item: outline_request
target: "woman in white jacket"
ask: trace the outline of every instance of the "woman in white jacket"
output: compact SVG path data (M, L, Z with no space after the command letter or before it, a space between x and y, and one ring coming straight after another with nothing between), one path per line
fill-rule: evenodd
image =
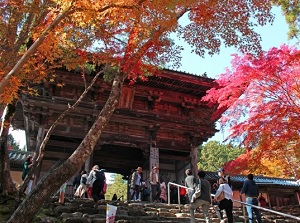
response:
M219 181L219 185L218 190L217 190L215 195L215 199L217 199L222 192L224 191L224 199L220 200L218 205L220 210L219 211L224 209L225 210L228 222L229 223L233 223L233 215L232 211L233 207L232 197L233 193L232 190L225 180L222 178L220 178ZM221 213L220 213L219 217L221 217L221 223L225 222Z

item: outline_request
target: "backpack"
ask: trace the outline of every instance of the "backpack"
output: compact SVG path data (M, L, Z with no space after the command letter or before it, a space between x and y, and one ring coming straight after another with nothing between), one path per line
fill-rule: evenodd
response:
M191 198L191 201L189 202L194 203L196 199L198 199L201 195L201 181L199 178L196 182L196 189L195 187L194 192Z
M97 180L104 181L105 179L105 173L104 172L99 170L95 170L96 181Z

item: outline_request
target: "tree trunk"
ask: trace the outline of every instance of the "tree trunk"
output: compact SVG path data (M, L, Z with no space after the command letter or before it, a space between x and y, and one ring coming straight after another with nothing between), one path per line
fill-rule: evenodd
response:
M10 218L7 223L26 223L32 222L32 220L42 205L44 201L50 197L52 193L58 190L63 183L68 179L71 178L84 163L87 158L89 157L93 150L105 127L109 121L111 116L114 111L119 99L124 80L124 75L121 73L117 73L114 79L111 92L109 97L105 105L98 116L95 122L79 146L67 160L62 164L50 171L40 180L36 186L29 195L24 200Z
M8 152L7 147L8 136L10 124L15 112L15 104L8 104L4 110L4 116L3 123L1 123L1 127L0 146L1 155L0 158L0 190L3 195L14 194L16 194L17 190L10 174L10 169Z

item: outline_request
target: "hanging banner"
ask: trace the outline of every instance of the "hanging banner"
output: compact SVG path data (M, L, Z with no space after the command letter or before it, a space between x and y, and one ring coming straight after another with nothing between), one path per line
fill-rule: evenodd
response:
M106 223L113 223L115 222L115 218L117 210L117 207L112 205L107 204L106 213Z

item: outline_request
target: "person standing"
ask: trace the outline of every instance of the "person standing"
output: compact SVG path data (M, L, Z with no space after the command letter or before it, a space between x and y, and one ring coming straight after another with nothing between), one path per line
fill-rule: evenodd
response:
M262 223L261 216L259 210L256 208L249 205L254 205L258 206L258 198L259 192L258 187L255 181L254 182L254 178L253 174L248 174L247 177L248 178L244 181L243 186L241 190L240 195L245 194L246 198L246 204L251 204L246 206L247 211L248 215L249 223L252 223L253 221L253 212L255 213L257 222L260 223Z
M112 201L117 201L118 199L117 195L115 194L113 194Z
M258 198L259 205L262 207L267 207L267 202L266 198L262 195L262 192Z
M82 173L83 175L83 170L82 170L74 177L73 181L73 185L75 192L77 190L80 184Z
M74 197L83 198L87 190L86 183L87 185L87 172L85 171L81 171L81 174L80 185L78 186L74 195Z
M198 174L199 180L198 178L199 183L197 185L197 189L200 189L201 191L201 195L196 199L191 201L190 207L191 223L196 223L194 213L196 208L201 206L203 211L204 216L206 221L206 223L210 223L209 209L211 202L211 185L209 181L205 179L204 180L206 173L202 170L198 172Z
M164 181L162 181L162 183L160 185L161 190L160 199L162 203L166 203L167 201L167 196L166 189L167 191L166 185Z
M231 188L223 178L220 178L219 181L219 186L215 194L215 198L217 198L223 191L224 195L224 199L219 201L218 208L219 206L219 209L215 211L219 211L219 213L217 213L218 217L221 219L221 223L224 223L223 215L221 214L221 210L225 210L228 222L229 223L233 223L233 215L232 211L233 209L233 205L232 198L233 192Z
M172 184L171 183L170 190L170 203L173 204L178 204L178 188ZM176 181L171 182L176 184Z
M189 197L189 202L191 202L192 196L196 187L196 179L192 173L191 169L186 169L185 173L186 175L185 181L185 185L188 189L187 188L188 199Z
M87 178L86 188L86 192L88 199L92 199L92 192L93 178L91 173L92 173L94 167L94 165L88 174L87 172L88 177Z
M152 201L155 202L159 202L159 200L161 192L159 177L158 171L158 167L156 166L154 166L152 171L150 173L150 180L152 196Z
M142 175L142 167L138 167L135 172L134 171L131 177L131 181L130 188L132 192L131 195L131 200L141 201L140 200L139 198L141 185ZM135 196L135 200L134 198Z
M221 178L226 181L224 182L226 183L232 188L231 180L229 175L225 175L225 170L224 168L220 168L218 171L218 175L219 177L218 181L219 181L220 177ZM217 182L219 186L220 182Z
M104 172L105 170L103 169L99 170L99 166L98 165L94 165L88 177L87 181L89 185L92 185L92 197L95 202L98 202L101 198L101 192L103 189L105 181L105 176Z
M24 181L28 174L31 169L32 165L33 165L32 160L33 159L31 155L27 157L24 163L23 167L22 176L22 180ZM30 179L26 188L25 193L25 194L29 194L31 191L33 182L33 178L31 179Z
M60 187L59 192L59 201L57 201L61 204L64 204L65 199L65 195L68 182L67 180L64 184L63 182L63 185Z
M180 204L181 204L185 205L186 203L186 198L187 192L186 188L180 187L179 188L180 200ZM179 183L183 186L185 186L185 184L183 180Z

